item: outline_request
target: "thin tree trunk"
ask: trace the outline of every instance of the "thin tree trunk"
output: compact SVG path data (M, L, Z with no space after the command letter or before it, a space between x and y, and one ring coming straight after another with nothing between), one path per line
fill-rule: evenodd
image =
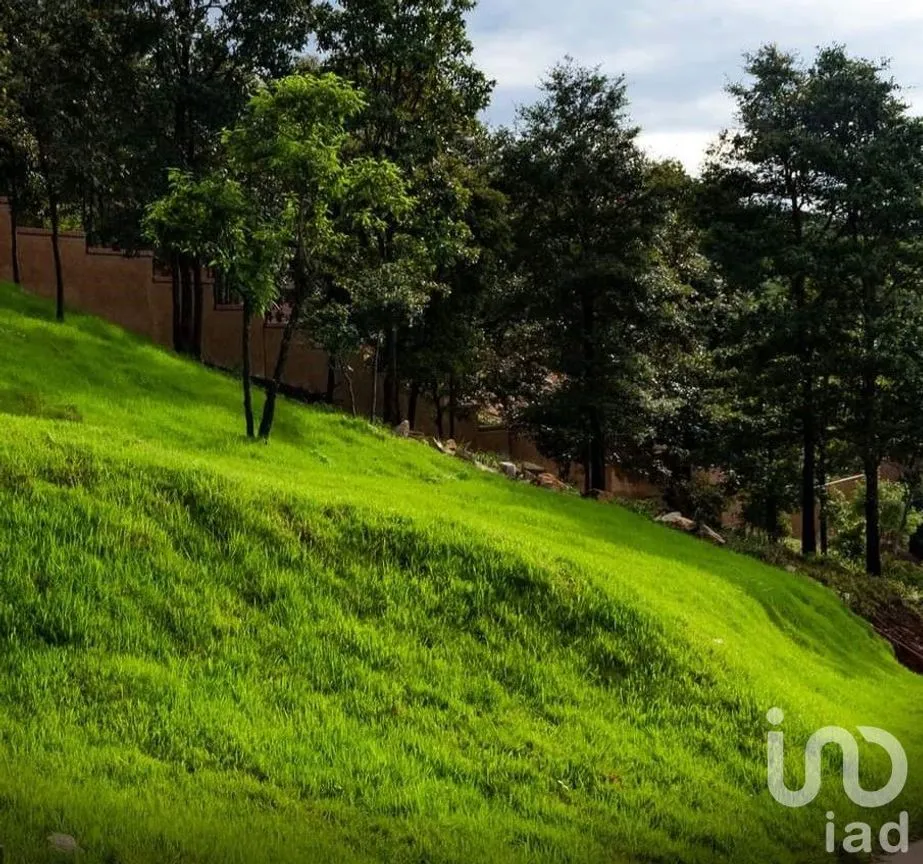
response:
M200 261L196 260L192 267L193 293L192 350L195 358L201 360L203 355L203 336L204 292L202 278L202 270Z
M60 227L57 195L50 174L46 174L46 181L51 223L51 240L55 272L56 292L56 317L57 321L63 321L65 316L64 295L64 283L59 241Z
M18 185L14 179L11 191L10 208L11 243L12 269L13 282L18 285L21 284L21 276L19 263L18 244Z
M414 380L411 384L409 392L408 403L408 418L411 430L415 430L420 390L420 386L418 382Z
M598 410L594 408L591 412L590 425L590 487L588 491L592 492L597 490L603 492L607 491L606 452L605 440Z
M354 417L358 416L356 397L354 386L353 376L350 367L341 365L341 369L343 377L346 382L350 400L351 413Z
M816 462L815 418L813 376L809 368L804 369L802 414L803 426L802 516L802 554L806 557L812 557L817 553Z
M454 374L450 374L448 387L449 391L449 420L450 438L455 439L456 435L457 403L457 395L455 378Z
M829 552L829 491L827 487L827 447L826 440L822 437L818 443L818 453L817 480L820 500L819 505L820 549L822 556L826 557Z
M245 297L242 318L242 370L241 374L243 393L243 402L247 437L251 439L255 437L255 425L252 398L252 378L251 345L252 305L249 299Z
M177 353L183 353L182 324L182 300L180 284L180 260L178 254L172 253L170 261L171 272L172 318L173 346Z
M296 301L284 329L273 377L268 386L259 431L260 438L268 440L274 422L275 410L278 393L286 367L292 341L298 326L298 320L300 316L300 301Z
M336 389L336 359L332 354L328 358L327 380L326 389L325 400L328 405L334 405Z
M433 395L436 427L437 431L437 436L441 441L444 437L444 414L441 396L439 392L438 384L433 383Z
M381 335L377 333L373 363L373 375L372 384L373 382L371 401L370 420L373 424L376 420L379 383L379 371L380 357Z
M387 369L384 380L384 387L383 420L387 425L396 426L402 422L400 402L400 386L398 364L398 329L396 324L392 324L391 329L386 341Z
M864 462L864 468L866 487L865 512L866 526L866 568L869 575L876 576L882 575L879 496L879 462L875 456L867 452Z
M771 544L776 545L781 541L780 518L778 502L774 496L768 495L766 505L766 529Z
M592 483L593 478L592 446L589 437L587 437L583 463L584 473L584 494L589 495L593 489Z

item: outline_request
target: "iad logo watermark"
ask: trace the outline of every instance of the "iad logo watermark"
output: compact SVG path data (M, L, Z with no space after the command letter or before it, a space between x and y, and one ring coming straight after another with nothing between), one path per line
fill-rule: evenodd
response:
M768 787L774 799L783 806L791 808L805 807L816 799L822 784L822 751L829 743L839 746L843 756L843 783L846 794L857 805L864 808L882 808L893 802L903 791L908 775L908 764L906 754L900 742L890 733L874 727L859 727L858 731L866 741L884 748L890 757L892 768L890 780L881 790L867 791L861 786L859 776L859 751L856 739L845 729L833 726L823 728L812 735L805 749L805 782L800 790L789 790L784 781L784 732L771 730L768 734ZM879 837L880 846L887 853L907 853L909 846L909 815L904 811L897 822L883 825ZM846 826L843 850L849 853L872 853L872 827L863 823L853 823ZM826 849L831 853L837 852L835 814L827 813ZM766 717L772 726L781 728L785 715L781 709L773 708ZM892 841L896 834L898 838L897 845Z

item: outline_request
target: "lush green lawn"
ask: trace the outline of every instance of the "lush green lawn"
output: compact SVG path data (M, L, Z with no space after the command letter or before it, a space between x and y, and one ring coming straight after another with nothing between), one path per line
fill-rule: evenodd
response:
M447 862L552 861L775 862L824 860L824 813L834 808L839 822L891 820L903 805L923 830L922 680L900 668L882 643L830 593L809 581L670 532L624 510L517 485L340 415L283 404L275 440L268 447L244 441L236 382L159 351L91 318L54 325L47 305L0 285L0 837L9 863L54 860L45 837L56 830L78 837L84 862L388 861ZM902 739L912 764L904 798L885 812L862 815L843 796L833 751L823 795L804 811L784 810L765 791L766 711L784 707L795 786L803 741L821 725L881 725ZM890 768L882 752L863 752L866 786L882 786Z

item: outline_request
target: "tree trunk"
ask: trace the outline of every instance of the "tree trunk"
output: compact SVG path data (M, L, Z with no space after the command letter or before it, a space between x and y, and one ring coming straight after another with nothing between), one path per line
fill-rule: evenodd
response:
M591 398L602 389L595 385L601 380L599 354L596 342L596 332L597 312L592 286L584 283L581 294L583 371L584 377L583 386ZM586 481L587 493L595 491L607 492L606 460L606 444L599 407L593 403L586 416L587 428Z
M780 516L778 502L774 496L768 495L766 503L766 529L769 540L772 545L778 545L783 537L780 528Z
M588 436L586 444L583 462L584 476L584 494L589 495L592 491L592 477L593 473L592 456L592 448Z
M350 367L348 365L341 367L344 380L346 381L348 393L349 392L351 412L354 418L358 416L355 390L354 388L353 375Z
M829 491L827 487L827 447L826 442L822 437L818 443L818 455L817 478L820 502L819 511L820 537L819 537L821 554L825 557L829 554Z
M181 333L181 353L192 354L194 342L194 320L192 274L188 259L184 256L180 256L180 271L181 315L180 327Z
M804 368L802 412L803 432L802 510L802 554L806 557L813 557L817 551L816 464L815 415L813 377L810 368Z
M420 390L420 386L417 381L413 381L410 386L408 402L408 418L411 430L416 430L416 422Z
M372 394L371 399L370 420L373 424L376 420L379 382L380 350L381 344L381 335L377 333L373 363Z
M242 353L241 376L243 392L243 403L247 437L251 439L255 437L255 425L252 398L251 332L252 320L252 306L250 300L245 297L242 319Z
M18 184L14 181L11 189L10 210L11 243L12 271L13 282L18 285L21 284L21 276L19 263L18 246Z
M182 326L182 300L180 282L180 260L178 254L172 253L170 258L171 278L173 347L177 353L183 353Z
M201 360L203 355L204 297L204 292L202 280L202 270L200 261L196 260L192 266L193 294L192 348L192 352L196 359Z
M326 404L333 405L335 400L336 388L336 359L333 355L329 355L328 359L327 380L325 398Z
M434 405L434 416L437 432L437 436L441 441L444 437L444 413L441 396L439 390L438 383L433 383L432 393Z
M398 366L398 330L397 325L393 324L386 340L387 367L384 382L383 420L386 425L397 426L402 422L400 403L400 386Z
M449 377L448 387L449 393L449 403L448 407L449 415L449 432L450 438L455 439L456 435L457 403L457 395L455 377L453 373Z
M590 473L589 478L589 491L607 491L608 481L606 469L607 463L605 438L598 411L595 407L591 410L590 425L589 454Z
M65 316L63 275L59 241L60 228L57 196L50 179L46 178L48 189L49 209L51 221L51 240L55 272L56 292L56 317L57 321L63 321Z
M291 311L291 315L284 329L273 377L268 386L259 431L260 438L265 439L269 438L274 421L276 403L279 389L286 368L291 345L297 328L300 315L300 302L296 302Z
M866 526L866 568L869 575L876 576L882 576L879 498L879 462L877 458L868 452L864 460L864 468L866 487L865 512Z

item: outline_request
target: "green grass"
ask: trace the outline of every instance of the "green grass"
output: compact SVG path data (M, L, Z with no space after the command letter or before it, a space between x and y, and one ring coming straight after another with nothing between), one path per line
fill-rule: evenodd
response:
M829 591L811 581L678 535L627 511L514 484L344 416L284 403L269 447L244 440L235 381L165 353L95 319L77 317L56 326L47 304L0 285L0 836L8 863L56 860L45 839L54 830L78 837L81 862L381 861L386 862L779 862L824 860L824 813L880 823L909 808L913 825L923 829L921 679L900 668L885 645ZM821 725L882 726L901 738L911 759L911 779L902 799L883 812L863 814L844 798L833 751L822 797L803 811L785 810L768 796L764 763L766 711L785 708L793 786L800 772L801 744ZM866 750L862 765L865 786L882 786L890 768L881 751Z

